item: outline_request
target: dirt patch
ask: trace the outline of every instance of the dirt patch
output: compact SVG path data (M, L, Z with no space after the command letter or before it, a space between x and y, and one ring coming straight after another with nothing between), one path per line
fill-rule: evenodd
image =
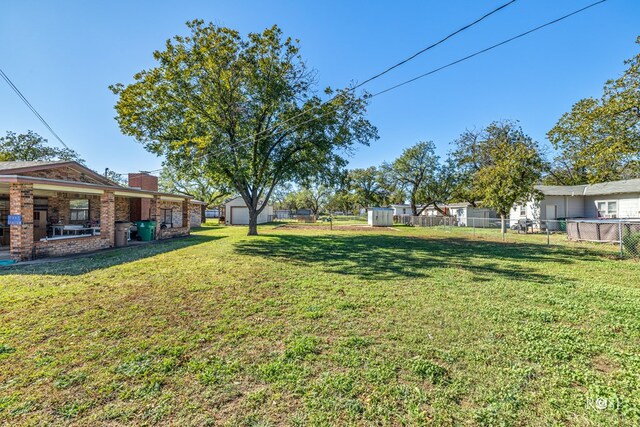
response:
M374 227L366 225L334 225L332 229L329 225L316 225L294 224L285 224L277 227L275 227L279 230L291 230L295 229L302 230L324 230L331 231L329 230L338 231L398 231L392 227Z

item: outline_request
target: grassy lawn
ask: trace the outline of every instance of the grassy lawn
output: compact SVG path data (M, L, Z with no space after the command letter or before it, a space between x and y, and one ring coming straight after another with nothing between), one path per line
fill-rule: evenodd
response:
M640 425L640 263L617 260L591 245L565 244L561 236L551 236L558 245L546 248L546 236L509 235L509 243L502 243L494 231L472 236L468 230L442 230L398 227L391 231L343 230L263 226L257 238L247 238L244 228L211 226L201 229L188 239L115 251L73 261L0 269L0 425L228 425L232 426L425 425Z

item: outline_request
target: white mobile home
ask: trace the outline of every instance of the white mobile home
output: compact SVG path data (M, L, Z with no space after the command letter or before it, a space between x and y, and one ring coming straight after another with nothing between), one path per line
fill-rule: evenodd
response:
M629 180L617 181L586 185L564 186L535 186L543 195L542 200L514 206L510 213L510 219L512 223L522 219L529 219L535 222L555 220L561 218L601 219L624 218L640 218L640 179L633 179Z
M242 197L239 196L230 200L225 203L225 222L229 225L249 225L249 210ZM258 218L258 224L266 223L273 219L274 212L272 205L267 205L259 215Z

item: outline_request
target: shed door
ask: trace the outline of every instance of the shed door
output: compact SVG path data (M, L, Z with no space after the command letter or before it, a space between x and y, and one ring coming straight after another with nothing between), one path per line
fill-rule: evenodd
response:
M249 212L247 207L231 207L231 216L230 220L231 224L236 225L249 225Z

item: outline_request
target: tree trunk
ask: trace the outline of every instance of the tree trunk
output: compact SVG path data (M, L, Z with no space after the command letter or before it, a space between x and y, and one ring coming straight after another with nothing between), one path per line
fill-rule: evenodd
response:
M441 208L434 202L433 204L434 208L435 209L441 214L444 216L448 216L450 215Z
M502 234L506 233L506 214L502 213L500 214L501 218L501 232Z
M257 211L253 209L249 209L249 225L248 236L254 236L258 235L257 228L257 223L258 215Z

